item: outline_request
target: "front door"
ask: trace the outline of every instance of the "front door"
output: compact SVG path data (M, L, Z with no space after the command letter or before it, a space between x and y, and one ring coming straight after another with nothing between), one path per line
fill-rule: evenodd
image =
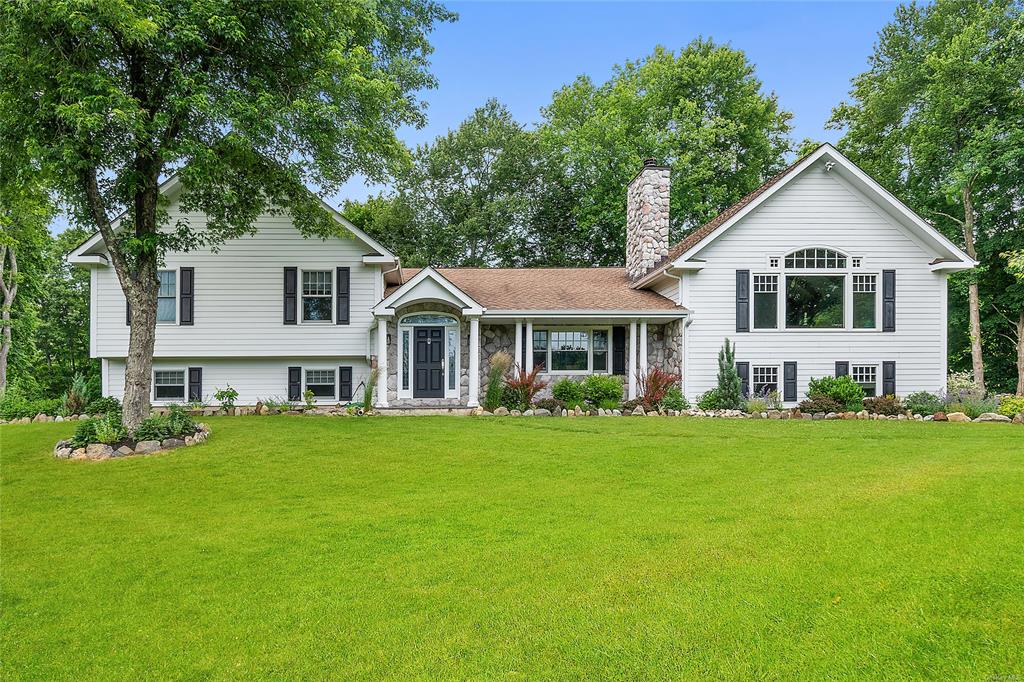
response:
M414 377L413 398L443 398L445 393L443 360L444 356L444 327L414 327L414 358L413 370Z

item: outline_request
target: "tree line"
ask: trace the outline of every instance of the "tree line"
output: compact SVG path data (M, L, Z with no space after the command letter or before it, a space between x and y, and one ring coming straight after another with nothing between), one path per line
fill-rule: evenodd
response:
M430 0L387 0L359 6L336 0L265 4L258 14L243 0L102 4L88 16L63 11L58 0L6 3L0 14L0 194L3 239L4 349L12 378L50 392L67 385L75 372L96 370L86 358L87 273L69 271L61 255L86 233L102 232L132 313L123 419L130 429L148 414L156 304L156 270L165 251L203 248L252 235L254 218L265 210L289 210L303 235L321 237L336 234L336 227L304 188L310 184L330 195L356 172L390 184L391 190L362 202L346 202L342 209L351 220L394 248L406 264L518 266L620 264L624 251L624 187L647 156L672 166L671 239L679 239L759 185L814 142L791 139L791 115L763 85L742 50L700 38L675 51L660 47L642 59L622 63L603 84L582 76L556 91L534 125L519 123L497 99L485 102L456 129L410 151L398 140L397 129L426 122L421 94L436 84L429 69L430 31L456 16ZM866 71L854 78L848 101L837 104L829 124L843 132L839 147L883 184L981 262L977 271L953 275L949 301L951 368L970 368L979 384L1024 393L1024 283L1015 264L1024 250L1021 220L1024 135L1024 33L1020 0L941 0L928 6L903 5L880 34ZM208 214L208 225L169 224L158 184L172 172L182 177L184 207ZM43 228L59 202L80 229L53 239Z

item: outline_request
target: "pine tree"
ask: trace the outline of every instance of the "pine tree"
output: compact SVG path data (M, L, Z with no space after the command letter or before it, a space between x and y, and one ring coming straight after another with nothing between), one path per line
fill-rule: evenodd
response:
M717 387L719 403L723 409L740 409L743 403L742 388L741 381L735 368L734 359L735 348L726 337L724 345L718 356L718 368Z

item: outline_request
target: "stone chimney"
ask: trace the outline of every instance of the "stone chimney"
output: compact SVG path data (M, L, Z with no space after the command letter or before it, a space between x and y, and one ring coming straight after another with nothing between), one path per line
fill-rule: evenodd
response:
M627 187L626 236L626 267L628 275L633 280L643 277L663 258L669 254L669 215L670 169L666 166L659 166L653 158L645 159L642 169Z

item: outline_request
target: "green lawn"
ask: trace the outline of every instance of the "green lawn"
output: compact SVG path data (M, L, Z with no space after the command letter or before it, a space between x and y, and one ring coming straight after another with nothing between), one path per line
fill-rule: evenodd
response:
M167 454L101 462L55 461L52 444L73 431L69 423L0 427L2 667L8 677L233 678L246 677L608 679L671 678L1024 678L1024 428L998 424L735 421L683 419L533 419L248 417L209 419L214 432L209 444Z

